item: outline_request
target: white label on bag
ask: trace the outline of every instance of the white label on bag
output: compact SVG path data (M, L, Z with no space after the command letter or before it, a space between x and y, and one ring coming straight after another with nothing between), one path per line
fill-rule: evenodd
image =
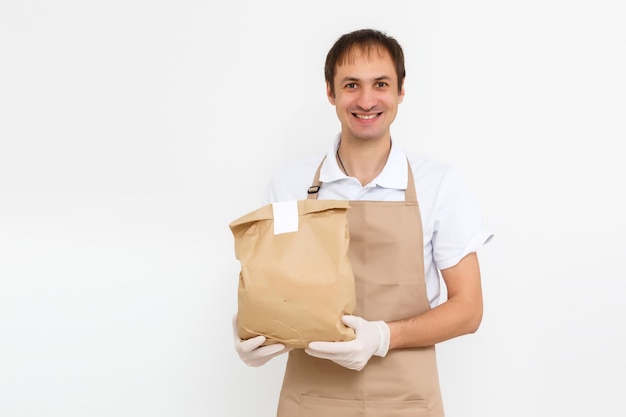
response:
M274 222L274 234L276 235L285 233L296 232L298 229L298 204L296 200L290 201L272 203Z

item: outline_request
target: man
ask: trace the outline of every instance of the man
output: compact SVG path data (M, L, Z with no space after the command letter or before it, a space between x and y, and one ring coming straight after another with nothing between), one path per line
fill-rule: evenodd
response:
M265 339L262 335L242 342L235 332L235 347L242 360L251 366L258 366L285 352L289 353L278 409L278 416L367 416L414 415L443 416L435 353L435 344L478 330L482 317L482 296L480 270L476 253L492 236L483 226L478 205L461 175L451 167L398 149L392 141L390 129L404 95L405 68L402 48L395 39L375 30L365 29L342 35L328 53L325 66L327 95L341 123L341 131L326 155L309 158L287 166L277 173L268 190L266 203L310 198L351 200L348 215L350 238L349 258L354 272L357 291L357 310L354 316L343 316L343 323L355 330L356 338L348 342L311 342L307 349L288 349L280 344L261 346ZM439 272L446 286L448 298L440 303Z

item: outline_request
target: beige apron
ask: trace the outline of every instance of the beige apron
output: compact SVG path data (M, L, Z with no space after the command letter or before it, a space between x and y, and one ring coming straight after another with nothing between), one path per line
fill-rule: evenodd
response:
M444 415L437 370L435 347L392 349L385 358L373 356L362 371L349 370L329 360L311 357L301 349L293 349L289 355L278 406L277 417L440 417ZM421 314L430 308L426 292L424 274L422 225L412 172L409 165L409 179L404 201L393 202L373 201L351 201L348 216L350 236L349 257L356 280L357 314L367 320L393 321ZM309 198L317 198L317 191L321 185L319 180L320 164L315 177L314 184L309 190Z

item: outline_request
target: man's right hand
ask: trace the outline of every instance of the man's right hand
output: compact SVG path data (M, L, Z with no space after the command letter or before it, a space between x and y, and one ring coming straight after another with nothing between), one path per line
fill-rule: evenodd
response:
M274 357L284 353L289 352L292 348L287 348L284 344L278 343L265 346L260 346L266 341L266 337L261 335L242 341L239 337L237 327L237 314L235 314L233 318L233 332L235 349L242 361L248 365L256 367L263 365Z

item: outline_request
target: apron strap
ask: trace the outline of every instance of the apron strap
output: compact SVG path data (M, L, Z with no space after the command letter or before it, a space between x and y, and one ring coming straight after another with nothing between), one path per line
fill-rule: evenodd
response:
M313 184L313 185L308 188L307 191L307 199L317 199L319 191L322 185L322 184L319 179L321 168L326 157L326 155L322 160L317 169L314 177Z
M410 164L407 157L408 172L407 189L406 187L405 194L405 201L408 202L417 203L417 199L415 185L414 178Z

